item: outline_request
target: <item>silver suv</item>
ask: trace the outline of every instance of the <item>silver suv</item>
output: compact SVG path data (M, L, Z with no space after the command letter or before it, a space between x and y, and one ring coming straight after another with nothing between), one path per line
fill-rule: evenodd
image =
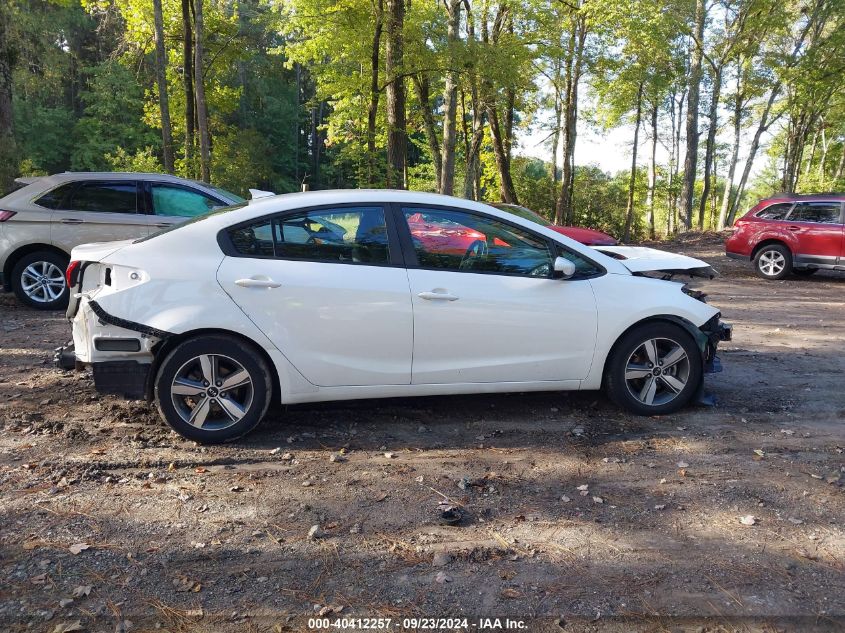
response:
M25 304L40 309L62 309L67 305L68 293L65 275L71 249L83 243L135 239L217 208L243 202L243 198L208 184L162 174L132 173L66 173L49 176L17 179L20 188L0 199L0 283L6 291L12 290Z

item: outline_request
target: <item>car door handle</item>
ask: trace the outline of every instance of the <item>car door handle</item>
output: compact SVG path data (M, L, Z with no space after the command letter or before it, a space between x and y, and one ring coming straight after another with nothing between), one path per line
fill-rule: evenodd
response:
M160 223L155 223L153 226L161 228L169 227L173 226L173 223L167 223L164 222Z
M245 279L240 279L235 281L235 284L247 288L279 288L282 284L271 279L265 279L247 278Z
M445 292L440 292L426 291L418 294L418 297L427 300L454 301L459 299L459 297Z
M787 227L789 231L796 232L801 231L803 227L797 226L790 226L788 227Z
M59 221L64 224L81 224L85 221L77 218L63 218Z

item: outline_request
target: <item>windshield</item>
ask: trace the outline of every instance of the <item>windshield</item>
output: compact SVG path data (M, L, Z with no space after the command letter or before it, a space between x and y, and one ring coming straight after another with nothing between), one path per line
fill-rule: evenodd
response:
M246 206L248 203L244 201L241 203L229 206L217 208L203 214L195 216L185 222L174 224L168 227L155 232L145 237L137 239L132 243L138 243L147 241L156 237L182 228L220 214L229 212Z
M552 224L547 220L537 213L527 208L517 205L506 203L491 203L491 206L500 210L508 212L522 218L539 224L543 226L551 226Z

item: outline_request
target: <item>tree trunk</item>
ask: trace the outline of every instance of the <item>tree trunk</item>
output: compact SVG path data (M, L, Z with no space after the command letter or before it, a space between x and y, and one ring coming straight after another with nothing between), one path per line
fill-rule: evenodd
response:
M698 113L703 53L701 46L705 26L706 10L705 0L696 0L695 19L695 38L698 43L693 45L694 49L692 57L687 105L686 132L686 150L681 201L681 214L685 229L691 229L693 212L694 194L697 166L699 134L698 129Z
M629 242L631 237L631 231L634 213L634 205L636 178L636 165L638 149L639 132L641 121L643 84L641 81L638 88L635 125L631 168L629 182L627 206L626 211L626 219L623 238L623 242Z
M389 82L386 89L388 133L387 146L387 188L406 189L406 166L407 144L405 82L402 74L404 38L403 34L405 11L405 0L387 0L387 14L386 19L387 35L385 71Z
M195 101L193 85L193 40L191 10L191 0L182 0L183 38L183 66L182 71L184 88L185 108L185 144L184 153L186 161L186 175L193 178L196 174L194 163L195 128Z
M153 0L156 48L156 79L158 87L163 148L164 168L169 173L174 173L174 158L173 143L166 76L167 61L164 40L163 17L161 0Z
M12 71L17 53L12 42L9 9L0 5L0 194L5 193L11 186L17 171L17 152L15 144L12 102L13 82Z
M484 136L484 113L481 105L475 78L471 80L471 94L473 115L471 139L468 144L463 197L467 199L479 200L480 196L480 154Z
M717 66L713 71L713 80L712 96L708 116L709 122L704 161L703 188L699 208L698 226L700 231L704 229L704 217L711 190L711 176L715 152L715 143L717 128L718 108L720 96L722 79L722 66Z
M648 183L648 189L646 202L647 212L646 222L648 229L648 237L653 240L656 236L655 217L656 179L656 156L658 141L658 100L655 98L652 108L651 117L651 129L652 139L651 150L649 160Z
M735 173L738 160L739 147L741 142L742 112L744 97L744 92L742 89L742 63L738 64L739 67L737 91L734 104L734 137L732 151L725 184L725 188L722 198L717 226L717 230L721 231L725 228L734 182Z
M834 180L838 180L842 179L845 174L845 142L843 142L841 149L841 153L839 162L834 176Z
M562 131L563 139L563 154L561 184L561 188L555 211L555 224L562 224L570 222L574 215L572 205L574 182L574 153L577 134L578 88L582 71L583 51L587 33L586 21L583 17L575 15L572 18L572 28L570 34L569 45L570 55L566 62L567 66L566 75L566 92L564 106L564 122Z
M427 75L418 75L413 75L413 81L420 104L420 108L423 121L425 134L434 165L436 191L443 193L441 184L442 164L441 150L430 98L430 81ZM452 154L454 158L454 140ZM452 172L454 177L454 166Z
M370 99L368 109L367 140L367 154L368 158L367 177L367 186L374 187L377 181L376 129L379 99L380 98L379 79L380 44L383 27L383 0L378 0L375 10L375 22L371 50L371 66Z
M551 170L553 206L551 210L552 217L554 215L557 204L557 200L559 193L559 176L557 160L560 139L562 116L562 99L560 87L561 73L561 64L559 59L555 62L554 101L554 126L552 135Z
M454 195L455 168L456 122L458 87L458 75L457 68L459 60L456 49L460 42L459 31L462 0L445 0L445 5L448 15L447 40L450 48L449 67L446 74L444 92L444 112L442 157L439 162L440 170L438 177L438 190L444 195Z
M204 182L210 182L210 140L208 124L207 107L204 88L203 67L203 39L204 33L202 0L195 0L195 50L194 67L195 75L194 79L195 85L198 130L200 139L200 156L201 178Z
M499 192L501 200L506 203L514 204L518 204L518 199L512 179L510 169L510 158L507 152L504 138L499 120L498 112L495 103L487 103L486 108L487 116L493 142L494 157L499 175Z

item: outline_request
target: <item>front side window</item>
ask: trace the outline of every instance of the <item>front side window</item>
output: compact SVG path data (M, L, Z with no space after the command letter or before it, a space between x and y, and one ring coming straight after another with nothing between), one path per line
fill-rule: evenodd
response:
M111 182L97 181L86 181L79 184L68 200L64 200L62 206L65 210L88 212L136 213L137 207L137 187L135 181L115 181Z
M420 267L441 270L504 274L547 278L552 276L552 257L546 240L527 231L490 217L454 210L406 208L403 213L409 229Z
M236 251L243 256L272 257L319 262L377 264L387 264L389 260L389 246L384 210L380 207L345 207L341 208L305 211L270 219L263 219L250 225L229 230L229 236Z
M225 205L214 199L197 191L182 187L159 184L152 184L151 189L153 213L160 216L195 217Z
M779 203L773 204L760 211L755 214L757 218L772 220L784 220L791 208L793 203L789 202L790 203Z
M841 204L838 202L801 202L796 205L789 217L790 221L801 222L824 223L839 223Z

